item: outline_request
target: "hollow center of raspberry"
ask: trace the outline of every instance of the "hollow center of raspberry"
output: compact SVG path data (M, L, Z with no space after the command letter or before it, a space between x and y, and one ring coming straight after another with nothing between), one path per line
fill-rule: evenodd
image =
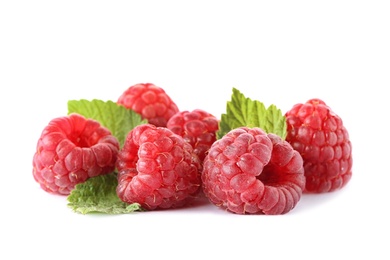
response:
M73 143L78 147L84 148L87 147L92 147L90 146L94 145L86 136L80 135L70 135L72 136L68 136L69 140Z
M282 183L283 181L283 174L276 168L271 165L266 165L263 170L261 174L258 176L257 177L263 184L271 186L275 186Z

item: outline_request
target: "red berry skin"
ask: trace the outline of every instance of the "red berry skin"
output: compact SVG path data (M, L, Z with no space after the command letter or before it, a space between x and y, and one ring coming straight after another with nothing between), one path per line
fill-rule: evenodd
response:
M185 141L182 137L163 127L157 127L151 124L145 124L136 127L129 132L123 147L119 152L117 161L118 177L117 195L123 201L127 203L138 203L145 209L149 210L175 208L183 206L198 196L201 184L200 173L200 163L190 144Z
M33 176L43 190L55 194L68 195L76 184L86 181L88 178L112 172L115 168L115 165L119 148L118 140L113 136L109 130L102 126L96 121L91 119L87 119L80 115L75 113L67 116L55 118L44 128L37 143L36 151L33 157Z
M177 106L168 95L165 90L151 83L140 83L129 87L129 88L124 91L118 99L117 103L129 109L131 109L142 116L143 119L147 119L150 124L161 127L166 127L167 121L175 114L180 111Z
M203 191L212 203L231 212L239 214L258 214L275 215L284 214L292 210L300 200L305 185L305 181L302 156L285 141L275 134L267 134L260 128L241 127L232 130L220 139L213 143L204 161L202 176Z
M206 154L211 146L216 140L216 133L219 127L219 122L217 118L211 114L203 110L200 109L196 109L192 111L182 111L177 113L172 117L169 120L167 124L167 128L173 132L177 134L182 136L186 141L190 143L202 163Z
M347 129L344 127L342 119L328 106L321 99L311 99L303 104L296 104L285 114L287 122L287 135L286 139L301 155L303 159L306 179L306 186L304 192L311 193L322 193L334 191L342 188L348 183L352 175L352 147Z

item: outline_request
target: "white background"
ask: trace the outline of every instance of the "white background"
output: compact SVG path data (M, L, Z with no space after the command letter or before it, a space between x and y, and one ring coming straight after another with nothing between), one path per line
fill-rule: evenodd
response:
M389 95L385 92L390 83L390 9L387 1L338 1L65 1L0 1L0 30L1 154L0 219L0 259L20 259L24 256L34 259L254 259L352 259L359 256L363 259L389 259L389 139ZM354 161L352 179L344 189L328 194L303 196L295 209L283 216L244 216L231 214L206 203L193 208L121 215L83 215L74 213L67 207L65 198L49 194L40 189L32 176L32 159L40 133L51 119L66 115L68 99L91 99L116 100L128 86L141 82L150 82L164 88L181 110L204 109L218 116L225 111L226 102L230 97L232 87L236 87L247 96L279 107L284 113L295 104L314 97L323 99L344 121L352 140Z

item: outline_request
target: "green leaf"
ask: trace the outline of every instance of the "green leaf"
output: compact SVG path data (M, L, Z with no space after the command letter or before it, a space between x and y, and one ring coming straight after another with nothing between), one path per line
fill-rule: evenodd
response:
M276 134L285 139L287 132L287 126L285 117L280 110L274 104L266 108L262 102L245 97L238 89L234 88L230 101L227 102L226 113L221 115L221 119L217 136L218 140L220 138L233 129L244 126L252 128L257 127L262 128L265 132Z
M82 183L78 183L67 198L69 207L75 212L83 214L92 213L120 214L129 213L137 211L143 211L139 203L128 204L120 200L116 193L117 181L117 177L115 173L111 173L109 174L103 175L91 178Z
M72 100L68 101L68 114L77 113L82 115L87 118L93 119L99 121L101 124L109 129L113 135L117 138L120 145L122 147L129 131L138 125L147 123L147 121L142 119L140 115L132 110L126 108L112 101L105 101L94 99L91 101L82 99L80 100Z

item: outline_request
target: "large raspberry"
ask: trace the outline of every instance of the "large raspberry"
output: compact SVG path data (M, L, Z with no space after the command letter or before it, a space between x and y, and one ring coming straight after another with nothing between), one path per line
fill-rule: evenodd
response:
M124 146L120 151L118 155L117 165L118 173L118 181L117 194L122 201L129 203L139 203L144 208L150 210L160 208L164 209L179 207L184 205L198 195L201 183L200 176L200 168L199 160L193 152L191 145L185 141L182 137L174 133L167 128L159 127L149 124L136 126L127 136Z
M33 159L33 177L45 191L58 194L68 195L76 184L83 182L89 178L111 172L115 169L115 164L119 147L118 140L113 136L109 130L102 126L97 121L85 118L78 114L70 114L69 116L59 117L51 120L41 133Z
M292 148L290 144L274 134L266 134L261 128L253 128L242 127L232 130L212 145L208 154L205 158L202 175L203 191L210 201L216 205L238 214L265 214L269 215L284 214L293 209L300 199L305 185L305 181L302 158L299 153Z
M305 191L308 192L320 193L333 191L341 188L348 183L352 175L352 148L348 132L344 126L341 118L336 114L321 99L312 99L303 104L296 104L286 113L287 125L287 135L286 139L301 155L303 159L306 179L306 186Z
M207 152L216 139L216 131L218 130L218 126L219 122L217 118L211 114L203 110L199 109L196 109L190 112L188 111L182 111L177 113L169 120L167 124L167 128L177 134L182 136L185 140L191 144L194 149L194 151L198 156L201 161L203 161Z
M168 95L162 88L150 83L141 83L132 86L125 90L122 94L118 99L117 103L140 114L143 119L147 119L149 123L158 126L162 127L166 127L167 121L175 114L180 111L177 106Z

